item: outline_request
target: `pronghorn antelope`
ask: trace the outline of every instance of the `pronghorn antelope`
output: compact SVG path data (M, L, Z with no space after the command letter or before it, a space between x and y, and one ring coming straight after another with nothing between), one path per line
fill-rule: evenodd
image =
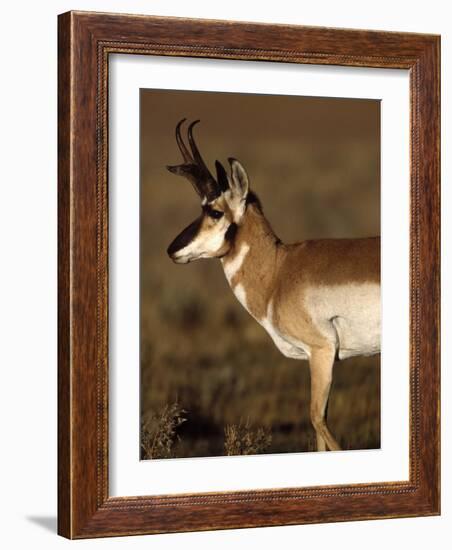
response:
M358 355L372 355L380 352L380 238L306 240L293 244L284 244L278 239L264 215L259 199L249 188L249 178L242 164L234 158L228 158L232 173L228 174L220 162L216 161L216 180L210 173L200 154L193 136L193 127L198 121L191 123L188 128L189 150L181 135L182 119L176 127L176 140L183 157L183 164L167 167L169 171L188 178L201 199L203 213L178 235L168 248L168 254L175 263L186 263L203 258L219 258L230 286L240 303L267 331L280 351L289 358L309 360L311 381L311 396L310 415L317 439L317 450L341 450L327 426L326 415L334 361Z

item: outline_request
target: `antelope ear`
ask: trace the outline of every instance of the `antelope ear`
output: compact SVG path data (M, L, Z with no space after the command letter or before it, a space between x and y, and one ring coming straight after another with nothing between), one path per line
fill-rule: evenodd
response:
M249 189L249 179L245 169L241 163L237 160L233 158L229 158L228 160L230 164L232 173L231 178L230 187L234 198L238 198L241 200L245 200L247 196Z

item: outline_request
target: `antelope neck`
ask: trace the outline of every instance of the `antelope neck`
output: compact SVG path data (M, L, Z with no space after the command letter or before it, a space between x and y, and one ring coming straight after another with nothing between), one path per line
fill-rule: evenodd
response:
M271 295L279 263L279 240L257 205L252 204L247 206L243 219L237 228L231 250L221 260L227 279L236 296L242 304L255 318L260 319L266 315L268 301Z

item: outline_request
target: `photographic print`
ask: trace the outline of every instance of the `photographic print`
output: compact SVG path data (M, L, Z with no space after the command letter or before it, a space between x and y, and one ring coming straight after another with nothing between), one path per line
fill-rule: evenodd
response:
M67 539L438 515L440 511L440 131L440 36L423 34L68 11L58 17L58 530Z
M140 97L141 184L140 199L140 263L141 459L158 459L380 448L380 104L378 100L142 89Z

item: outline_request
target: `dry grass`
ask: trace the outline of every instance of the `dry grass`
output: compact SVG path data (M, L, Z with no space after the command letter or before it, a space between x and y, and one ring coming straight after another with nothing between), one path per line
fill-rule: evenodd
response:
M155 414L149 413L143 417L141 429L141 459L171 458L174 444L177 437L177 430L186 419L184 410L176 402L170 405L165 405L159 414Z
M272 438L270 429L261 427L256 428L252 428L248 418L245 423L240 422L238 425L229 425L225 427L225 454L229 456L240 455L253 455L263 453L271 444Z

